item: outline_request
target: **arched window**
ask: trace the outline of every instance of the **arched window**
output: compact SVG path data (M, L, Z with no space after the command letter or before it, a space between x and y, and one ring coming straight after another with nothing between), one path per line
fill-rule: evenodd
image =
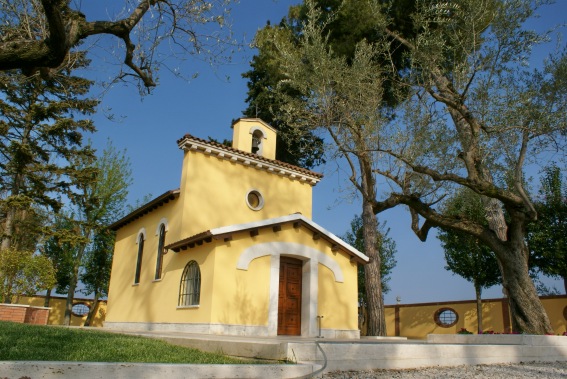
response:
M165 238L166 233L165 226L164 224L161 224L159 228L159 234L158 245L157 256L155 276L155 280L157 280L161 279L162 273L163 256L164 252Z
M136 270L135 275L134 284L138 284L140 282L140 278L142 262L144 243L144 234L140 233L138 237L138 250L137 257Z
M253 154L262 155L262 141L264 137L264 135L261 130L256 129L252 134L252 152Z
M198 265L196 261L190 261L185 267L181 278L179 295L178 306L190 306L199 305L200 297L200 291L201 279L200 270Z

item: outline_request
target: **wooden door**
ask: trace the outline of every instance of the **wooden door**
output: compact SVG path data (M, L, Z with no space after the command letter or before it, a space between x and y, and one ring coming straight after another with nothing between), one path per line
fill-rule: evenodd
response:
M301 335L301 303L302 281L302 261L293 258L281 257L280 262L279 294L278 305L278 335Z

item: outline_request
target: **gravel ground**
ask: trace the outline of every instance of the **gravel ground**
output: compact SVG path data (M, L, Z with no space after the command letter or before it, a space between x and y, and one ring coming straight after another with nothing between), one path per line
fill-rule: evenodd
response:
M355 371L337 371L324 374L322 378L329 379L362 379L385 378L484 378L496 379L525 378L567 378L567 362L527 362L529 363L511 364L485 365L449 367L433 367L421 369L393 370Z

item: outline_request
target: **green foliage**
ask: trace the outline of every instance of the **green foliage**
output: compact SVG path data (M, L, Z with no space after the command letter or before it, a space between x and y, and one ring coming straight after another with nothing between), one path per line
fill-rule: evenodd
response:
M123 215L129 185L132 181L130 163L124 151L117 151L109 140L107 146L100 157L94 161L89 158L77 157L74 164L85 173L92 175L93 179L82 181L75 186L79 189L71 199L71 208L68 215L69 220L59 233L65 236L76 235L76 240L67 239L69 250L61 249L60 254L71 258L64 260L71 265L67 295L67 302L64 322L68 325L70 321L72 301L82 270L82 274L88 282L88 289L93 290L96 296L107 292L109 263L112 259L113 249L107 246L111 243L106 235L106 227Z
M257 33L255 39L259 49L258 55L254 56L251 64L252 70L244 73L243 77L248 79L248 95L246 101L249 105L242 113L247 117L260 118L278 130L276 158L281 161L307 168L311 168L324 162L323 153L323 140L311 132L300 131L290 126L278 115L281 104L270 92L283 77L280 66L275 57L275 40L290 38L289 32L284 28L272 27L268 25ZM290 89L290 95L298 95L297 93Z
M12 230L11 245L13 248L21 250L35 251L42 242L44 238L44 227L48 222L48 213L43 209L32 206L26 201L26 206L14 205L19 210L14 213L14 221ZM0 202L0 215L5 215L11 207L12 201L20 196L12 197L5 202ZM5 223L1 221L5 218L0 216L0 235L4 235Z
M380 268L382 289L382 293L387 293L391 290L388 285L389 277L392 270L396 265L395 255L397 251L395 241L388 237L389 229L386 229L386 222L379 225L377 232L378 237L377 242L377 247L380 257ZM361 252L365 251L362 223L362 218L356 214L350 224L350 230L341 238ZM365 273L364 266L359 265L358 270L358 284L359 300L361 304L366 304L367 300L365 281Z
M95 131L93 123L86 116L93 114L99 101L87 98L92 82L72 75L73 70L85 68L89 63L83 51L70 54L68 62L46 80L38 76L27 76L18 71L0 71L0 185L2 189L0 196L0 206L5 213L2 218L3 230L2 247L9 248L19 215L28 214L32 208L49 207L57 211L62 207L62 195L72 197L75 191L75 186L83 180L92 180L88 173L73 164L73 160L93 158L92 148L83 146L83 134Z
M0 249L0 302L5 302L10 303L13 299L23 295L31 296L39 291L51 288L55 283L55 271L51 262L48 258L42 255L36 255L30 251L22 251L11 248L6 249Z
M514 330L538 334L550 332L551 325L528 273L528 250L525 244L527 223L535 220L537 214L525 187L523 171L526 164L544 161L549 150L564 151L567 147L567 94L564 88L567 54L564 50L554 52L538 71L529 60L533 47L547 40L548 36L526 29L524 25L533 16L541 3L528 0L504 0L415 1L409 9L408 24L396 24L394 17L401 14L387 7L376 14L377 39L356 44L353 57L340 56L335 50L328 32L331 20L315 1L307 1L307 22L302 25L298 39L274 40L285 77L276 88L286 106L280 107L288 117L286 122L308 130L319 127L324 130L347 166L350 180L361 194L364 204L370 204L375 214L397 206L408 207L411 215L411 228L418 238L425 241L432 227L461 232L489 247L497 255L505 289L509 295ZM480 220L465 215L457 217L443 209L443 200L455 196L464 187L482 196L483 216ZM387 106L390 95L387 89L392 89L396 97L394 115ZM288 85L300 94L300 98L285 93ZM377 182L383 186L383 195L377 196ZM397 50L403 51L402 59L394 58Z
M529 225L528 244L532 252L533 263L546 275L562 278L566 283L567 291L567 184L563 179L560 168L553 164L544 169L541 179L541 186L534 205L538 213L538 220Z
M46 240L41 249L41 253L49 258L53 263L56 273L56 292L62 294L68 291L71 278L73 274L73 257L76 255L77 245L85 240L77 238L79 234L75 224L65 212L60 212L54 219L49 231L50 237Z
M114 246L115 238L114 232L107 230L101 230L96 233L90 246L85 254L82 273L80 279L84 286L83 292L87 294L95 293L101 296L107 296L111 270Z
M492 251L477 238L465 233L449 229L445 230L441 229L437 235L445 252L446 269L462 277L473 284L476 291L480 295L482 289L501 283L501 275L496 257ZM446 209L447 214L474 220L480 223L486 223L484 216L484 206L480 196L469 190L463 190L447 202Z
M4 322L0 322L0 360L65 361L112 362L169 363L219 364L242 364L259 363L252 361L245 361L215 353L206 353L195 349L172 345L156 339L133 336L128 336L92 330L84 330Z

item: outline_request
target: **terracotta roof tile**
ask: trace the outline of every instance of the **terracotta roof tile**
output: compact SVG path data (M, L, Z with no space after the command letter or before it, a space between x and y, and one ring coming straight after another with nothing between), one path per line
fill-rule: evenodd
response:
M218 149L223 150L229 152L241 154L251 158L255 159L269 163L292 170L321 179L323 176L323 174L319 173L287 163L277 160L269 159L253 153L240 150L231 147L212 141L208 141L194 136L190 134L186 134L176 142L180 145L185 140L191 140L199 142L199 143L209 145Z

